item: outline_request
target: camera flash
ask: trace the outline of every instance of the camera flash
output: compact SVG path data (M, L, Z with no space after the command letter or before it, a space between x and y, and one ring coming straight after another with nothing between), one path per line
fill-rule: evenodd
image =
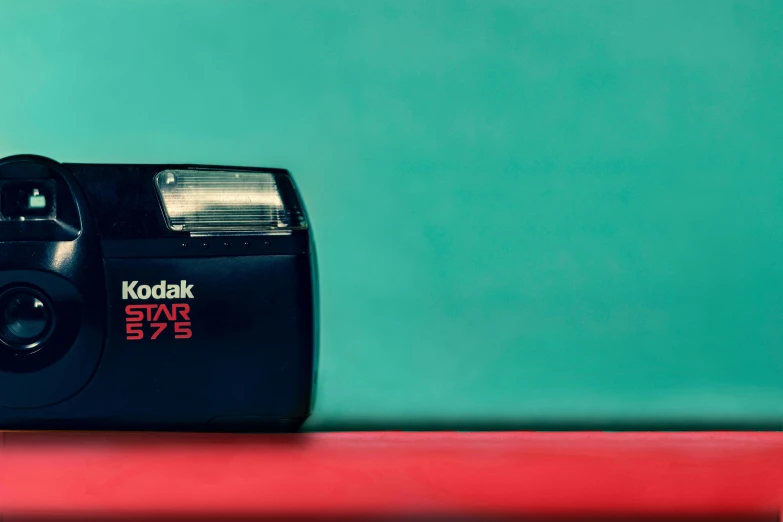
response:
M290 176L274 172L207 170L188 170L166 170L157 174L155 182L168 225L171 230L213 234L230 233L277 233L308 228Z

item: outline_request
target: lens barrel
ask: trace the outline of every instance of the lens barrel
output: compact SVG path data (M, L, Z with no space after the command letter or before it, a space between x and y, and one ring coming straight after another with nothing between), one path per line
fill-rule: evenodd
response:
M47 340L53 330L54 320L54 311L47 297L41 292L35 289L27 287L17 287L6 290L0 295L0 342L11 349L22 352L38 348Z

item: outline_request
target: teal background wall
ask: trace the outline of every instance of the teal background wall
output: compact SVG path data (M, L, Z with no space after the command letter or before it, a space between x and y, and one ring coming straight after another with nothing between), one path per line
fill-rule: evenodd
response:
M778 1L676 0L568 1L482 0L130 1L0 1L0 155L35 152L65 162L191 162L291 168L305 196L318 239L322 287L322 347L317 407L310 429L362 428L495 427L593 424L603 426L699 421L780 423L783 399L783 3Z

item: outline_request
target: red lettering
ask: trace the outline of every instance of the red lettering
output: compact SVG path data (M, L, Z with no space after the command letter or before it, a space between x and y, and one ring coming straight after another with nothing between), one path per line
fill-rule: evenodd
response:
M127 305L125 309L126 315L126 322L141 322L144 318L144 314L142 310L139 310L140 307L143 307L143 305Z
M151 340L155 340L163 331L167 326L168 323L152 323L149 325L156 329L156 331L152 334L151 339Z
M161 304L158 308L156 313L154 316L153 321L157 321L163 312L167 320L172 321L176 319L175 311L172 309L171 311L165 304ZM178 305L173 305L174 308Z
M187 339L192 337L192 332L190 328L191 322L178 322L174 324L175 338L182 339Z
M156 308L158 306L155 304L150 304L148 305L137 305L140 307L145 309L146 311L146 321L149 321L148 322L152 320L152 310Z
M151 322L152 318L152 309L158 306L157 305L151 304L138 305L127 305L125 309L127 314L132 316L133 318L129 317L125 317L127 322L138 322L143 320L144 315L146 315L146 320ZM146 314L145 314L141 311L146 311Z
M125 306L126 320L126 340L141 340L145 337L143 326L145 320L154 330L150 338L155 341L166 329L169 322L158 322L161 318L165 321L176 321L179 317L185 321L174 322L174 331L176 339L187 339L192 337L191 325L189 316L190 310L189 304L182 303L168 305L164 304L134 304Z
M177 311L178 311L181 318L187 321L191 321L189 317L190 308L189 304L183 303L179 304L173 304L172 306L175 317L170 318L175 320Z
M126 328L127 340L139 340L143 339L144 335L142 328L143 325L139 323L127 323Z

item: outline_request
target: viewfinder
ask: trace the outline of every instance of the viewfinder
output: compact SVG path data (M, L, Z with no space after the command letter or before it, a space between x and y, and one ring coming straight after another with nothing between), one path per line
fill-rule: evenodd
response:
M34 219L47 219L54 216L54 197L55 187L52 180L31 180L22 182L6 182L0 186L0 213L7 219L17 220Z

